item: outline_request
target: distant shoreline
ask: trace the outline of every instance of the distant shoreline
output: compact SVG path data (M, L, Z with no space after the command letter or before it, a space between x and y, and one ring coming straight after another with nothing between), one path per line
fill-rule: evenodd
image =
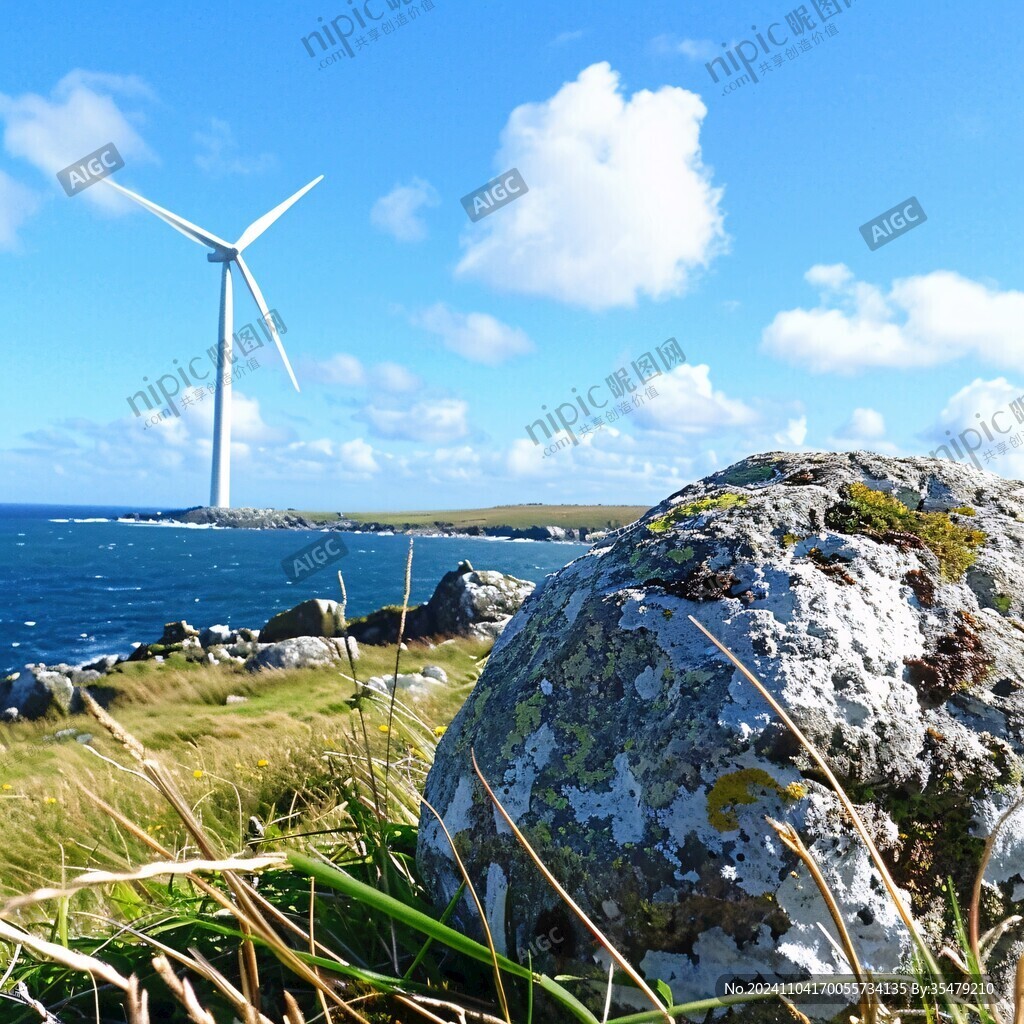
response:
M636 520L647 510L641 506L571 506L521 505L469 510L380 513L304 512L289 510L243 508L230 509L202 507L154 512L129 512L118 517L120 522L159 523L239 529L281 529L379 534L547 541L592 542L603 539L609 532Z

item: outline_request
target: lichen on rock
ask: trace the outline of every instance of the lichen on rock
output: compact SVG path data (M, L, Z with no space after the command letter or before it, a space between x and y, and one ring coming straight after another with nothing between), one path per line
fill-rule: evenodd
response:
M543 969L603 978L607 965L587 932L563 906L488 802L471 768L471 750L498 797L563 885L635 965L670 985L677 1000L703 998L726 973L846 972L821 928L830 920L816 888L764 820L766 815L796 826L830 883L863 963L876 972L906 967L909 938L830 789L757 693L687 620L693 614L754 671L816 745L857 803L919 918L936 934L948 920L947 876L964 904L984 836L1021 790L1024 752L1024 627L993 604L992 593L1024 608L1024 506L1019 485L943 460L886 458L865 453L788 455L773 453L748 459L674 494L632 526L617 531L536 589L500 636L480 681L439 745L425 795L443 817L484 901L498 950L515 955L557 917L564 943L534 960ZM985 907L991 918L1024 909L1024 815L1008 822L987 875ZM449 901L463 880L436 821L422 817L417 861L439 908ZM1004 991L1023 944L1007 933L991 955L992 978ZM481 933L469 900L456 910L462 927Z

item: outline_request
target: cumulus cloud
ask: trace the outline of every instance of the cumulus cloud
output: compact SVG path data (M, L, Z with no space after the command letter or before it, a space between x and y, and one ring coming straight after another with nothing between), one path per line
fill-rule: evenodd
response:
M318 383L349 388L369 388L389 394L401 394L410 392L422 387L422 379L405 367L391 361L368 366L356 357L347 353L337 353L324 360L307 362L311 369L311 376Z
M430 401L423 401L397 407L383 407L371 402L356 415L368 424L374 436L387 439L415 441L430 444L443 444L463 438L468 434L467 415L467 402L449 398Z
M207 174L216 177L261 173L273 167L276 162L275 156L267 151L253 156L242 155L230 123L212 116L203 130L195 133L192 140L200 147L195 157L196 165Z
M876 410L869 408L855 408L849 419L839 430L836 435L840 439L857 441L870 440L877 440L884 438L886 429L884 416Z
M28 93L16 97L0 94L0 118L4 123L3 143L8 154L27 160L43 173L54 188L61 188L54 176L56 172L112 141L126 162L137 163L156 159L134 127L143 120L138 109L122 110L118 101L152 100L152 94L142 80L134 76L123 76L74 70L56 84L49 97ZM110 209L125 208L115 190L99 187L85 190L88 201Z
M441 338L446 348L469 360L491 366L497 365L515 356L533 351L533 345L526 333L503 323L491 315L477 312L465 314L451 309L443 303L438 303L411 317L414 325L437 335Z
M710 367L705 364L695 365L683 364L674 368L669 374L656 377L651 383L657 391L657 397L649 399L631 415L632 421L644 429L675 434L692 434L750 425L757 421L757 413L742 401L728 397L723 391L714 389L710 377Z
M341 462L349 471L369 475L379 472L380 467L374 455L374 451L371 445L361 438L351 440L340 445L339 452L339 458Z
M1020 366L1019 326L1024 316L1024 292L996 289L945 270L895 280L887 292L873 284L857 281L847 266L840 264L811 267L804 278L821 292L819 304L812 309L800 308L780 312L762 334L762 347L768 353L817 373L850 373L876 367L905 368L934 366L970 355L984 363L1010 367Z
M371 221L374 226L390 234L399 241L408 242L422 241L427 235L427 226L420 213L422 209L439 206L440 198L436 190L430 183L414 177L409 184L397 186L376 201L371 210Z
M970 461L976 466L1015 479L1024 479L1024 387L1012 383L1003 376L990 380L977 378L951 396L933 423L920 435L930 448L929 455L965 462Z
M605 61L588 67L547 101L521 105L510 114L494 162L499 171L515 166L521 171L531 191L467 232L457 274L482 279L497 288L549 298L595 310L634 305L641 294L658 300L683 294L696 270L707 265L725 246L720 188L713 187L709 170L703 164L699 135L706 108L698 95L671 85L624 95L618 74Z

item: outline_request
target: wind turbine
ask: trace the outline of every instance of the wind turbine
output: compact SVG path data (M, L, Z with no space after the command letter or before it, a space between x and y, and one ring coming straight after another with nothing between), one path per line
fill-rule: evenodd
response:
M272 225L280 216L324 178L320 175L285 201L249 225L233 245L107 178L103 179L106 183L142 206L196 243L214 250L206 255L209 262L222 264L217 380L215 387L215 406L210 505L214 507L230 507L230 450L232 389L230 375L225 382L225 370L231 363L233 328L233 297L231 265L236 265L271 334L296 391L299 386L262 293L241 255L242 251Z

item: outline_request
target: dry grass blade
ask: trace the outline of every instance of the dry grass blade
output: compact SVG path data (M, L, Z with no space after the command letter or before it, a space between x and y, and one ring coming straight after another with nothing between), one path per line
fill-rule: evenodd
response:
M0 941L22 945L37 955L52 960L74 971L86 973L126 992L129 988L129 979L124 977L111 966L97 959L84 954L77 953L65 947L36 937L0 919Z
M229 858L215 861L197 860L182 862L156 862L147 864L131 872L111 872L97 871L87 872L62 889L44 888L25 895L13 898L0 908L0 917L9 916L16 911L43 901L68 897L83 889L96 886L145 880L161 876L191 875L200 872L221 872L235 870L253 873L270 868L287 867L287 860L277 855L252 858Z
M425 798L421 798L422 802L435 817L449 844L456 862L477 909L492 958L495 982L502 1010L507 1024L511 1024L509 1008L497 957L497 952L484 908L453 840L441 816Z
M891 899L919 951L925 966L938 981L944 977L935 959L873 841L862 819L840 783L816 747L803 733L786 711L761 682L738 658L693 616L688 616L689 620L714 644L755 688L767 702L808 753L828 780L836 795L867 848L872 860L884 883Z
M471 750L471 756L474 769L490 799L498 810L520 844L526 851L543 876L600 944L605 948L613 959L638 988L650 1001L655 1009L663 1014L668 1024L673 1024L673 1019L667 1012L664 1005L639 974L577 904L547 868L503 806L479 768L475 755L475 751Z
M289 992L285 991L283 994L285 1005L285 1024L306 1024L305 1018L294 998ZM325 1006L325 1020L330 1024L330 1015Z
M201 1007L191 986L187 979L179 979L174 973L169 961L163 955L153 959L152 964L154 969L189 1015L190 1019L197 1024L217 1024L215 1018L208 1011Z
M133 975L129 978L130 988L126 995L125 1003L129 1024L150 1024L150 1017L148 1009L148 993L144 990L140 989L137 977Z
M421 995L411 997L399 996L398 1001L418 1012L429 1020L441 1024L449 1024L445 1020L429 1012L425 1007L430 1006L453 1013L460 1024L466 1024L470 1021L478 1021L482 1024L506 1024L503 1020L483 1011L468 1009L457 1004L442 1000Z
M871 991L869 980L861 965L838 904L819 866L794 827L788 823L782 823L766 816L769 823L785 846L798 856L811 875L824 900L839 934L843 949L851 970L859 983L861 995L860 1002L861 1019L866 1024L874 1024L877 1017L877 1002Z
M980 904L985 874L1001 829L1006 822L1013 814L1024 806L1024 796L1010 806L999 818L986 840L978 870L975 878L969 910L969 944L979 971L985 970L980 937ZM1002 1024L997 1013L993 1007L993 1014L998 1024Z
M322 992L359 1024L369 1024L365 1017L348 1004L289 948L259 910L254 891L236 871L226 870L222 875L238 906L221 898L217 900L237 918L241 931L247 936L258 935L287 968ZM216 852L207 834L188 806L169 775L160 763L148 757L142 744L127 732L84 691L83 700L87 709L138 760L147 776L174 810L206 859L217 860ZM254 973L255 956L244 955L242 959L244 985L249 992L259 992L259 979ZM243 1019L251 1018L255 1008L239 994L238 1008ZM214 984L218 983L213 973L209 978Z
M42 1024L61 1024L60 1020L41 1004L33 998L24 982L18 982L14 990L17 998L40 1015Z
M801 1024L811 1024L810 1019L805 1015L786 997L780 997L781 1001L786 1007L793 1018Z
M394 677L388 713L385 761L384 787L385 807L387 807L388 787L391 758L391 744L394 709L398 688L397 684L404 633L408 609L408 604L411 591L411 576L413 556L413 538L410 537L405 571L403 601L396 643Z
M1014 1024L1024 1024L1024 954L1018 962L1015 979L1014 994Z

